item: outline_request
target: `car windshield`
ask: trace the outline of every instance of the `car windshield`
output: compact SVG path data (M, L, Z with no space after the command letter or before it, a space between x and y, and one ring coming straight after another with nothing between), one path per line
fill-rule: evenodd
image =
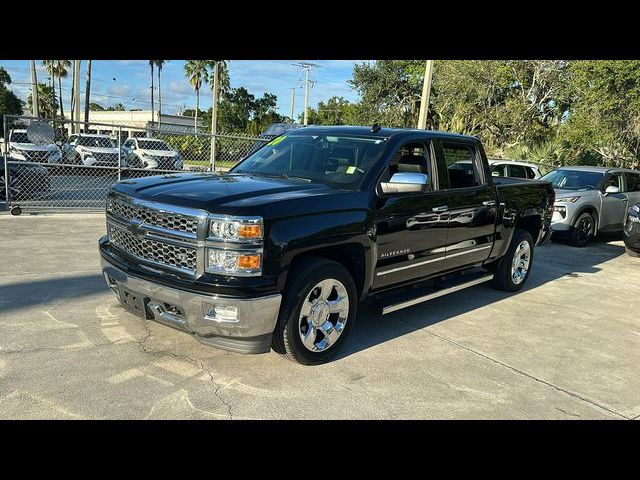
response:
M114 144L110 138L106 137L98 137L80 136L77 141L77 145L81 146L90 147L99 147L114 148Z
M550 182L556 189L579 190L593 190L597 189L604 176L605 173L580 170L562 169L557 169L543 176L540 180Z
M376 162L380 152L387 139L383 137L369 136L345 136L326 134L310 134L299 133L292 135L284 135L276 138L235 166L229 173L245 173L286 178L293 177L321 183L338 188L358 189L365 175Z
M170 147L163 141L155 140L142 140L138 139L138 144L139 148L148 150L171 151Z
M26 132L12 132L10 140L11 142L20 143L31 143L27 136Z

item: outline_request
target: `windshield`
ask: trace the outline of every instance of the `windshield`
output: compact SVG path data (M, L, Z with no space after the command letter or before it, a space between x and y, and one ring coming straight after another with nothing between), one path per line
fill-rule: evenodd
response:
M561 169L550 172L544 176L539 180L550 182L556 189L579 190L593 190L597 189L604 176L604 173L579 170Z
M90 147L99 147L114 148L114 145L110 138L106 137L96 137L80 136L77 141L77 145L81 146Z
M166 143L162 141L154 140L156 141L148 140L142 140L138 139L138 144L139 148L144 149L150 150L171 151L170 147Z
M10 140L11 142L20 143L31 143L27 136L26 132L12 132Z
M343 136L302 133L288 136L284 135L276 138L238 164L230 172L282 177L295 177L323 183L338 188L357 189L365 175L375 164L387 138L371 136Z

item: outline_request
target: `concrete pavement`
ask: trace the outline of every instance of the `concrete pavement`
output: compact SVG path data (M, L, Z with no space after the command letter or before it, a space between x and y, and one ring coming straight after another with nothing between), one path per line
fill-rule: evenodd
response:
M343 354L331 364L315 367L301 367L273 353L253 356L238 355L203 346L188 335L126 313L106 287L100 272L97 240L105 231L103 215L69 214L12 217L0 214L0 418L171 418L238 419L247 418L344 419L439 418L511 419L634 418L640 416L640 316L632 303L640 294L640 259L628 257L618 239L599 240L583 250L556 243L538 249L527 288L515 296L480 286L382 317L363 310Z

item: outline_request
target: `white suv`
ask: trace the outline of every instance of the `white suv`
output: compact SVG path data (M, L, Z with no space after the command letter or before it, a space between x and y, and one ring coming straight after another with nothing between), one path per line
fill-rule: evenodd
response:
M526 162L501 159L488 159L489 164L492 176L509 177L532 179L538 179L542 177L539 167L535 164Z
M53 143L46 145L37 145L29 140L25 129L11 129L9 136L9 141L7 147L8 155L13 159L23 161L43 163L58 163L61 158L61 153L57 145Z
M124 150L120 156L118 148L114 141L108 135L92 134L74 134L70 136L67 144L63 145L64 162L73 164L89 166L95 166L118 167L120 157L122 161L122 166L126 166Z
M126 152L128 165L133 168L169 170L183 170L183 162L178 152L173 149L163 140L151 138L137 138L133 137L126 140L123 146Z

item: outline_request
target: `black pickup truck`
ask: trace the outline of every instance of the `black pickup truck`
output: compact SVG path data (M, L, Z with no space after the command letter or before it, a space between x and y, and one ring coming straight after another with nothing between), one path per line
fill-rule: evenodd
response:
M519 291L528 279L534 256L534 247L548 240L555 192L547 182L491 177L482 145L477 138L431 131L372 127L306 127L290 131L274 139L225 174L183 173L120 181L110 191L106 204L107 234L99 242L105 280L124 308L138 315L188 332L208 345L243 353L277 352L303 364L323 363L339 350L355 322L359 305L365 303L384 314L486 281L503 290Z

